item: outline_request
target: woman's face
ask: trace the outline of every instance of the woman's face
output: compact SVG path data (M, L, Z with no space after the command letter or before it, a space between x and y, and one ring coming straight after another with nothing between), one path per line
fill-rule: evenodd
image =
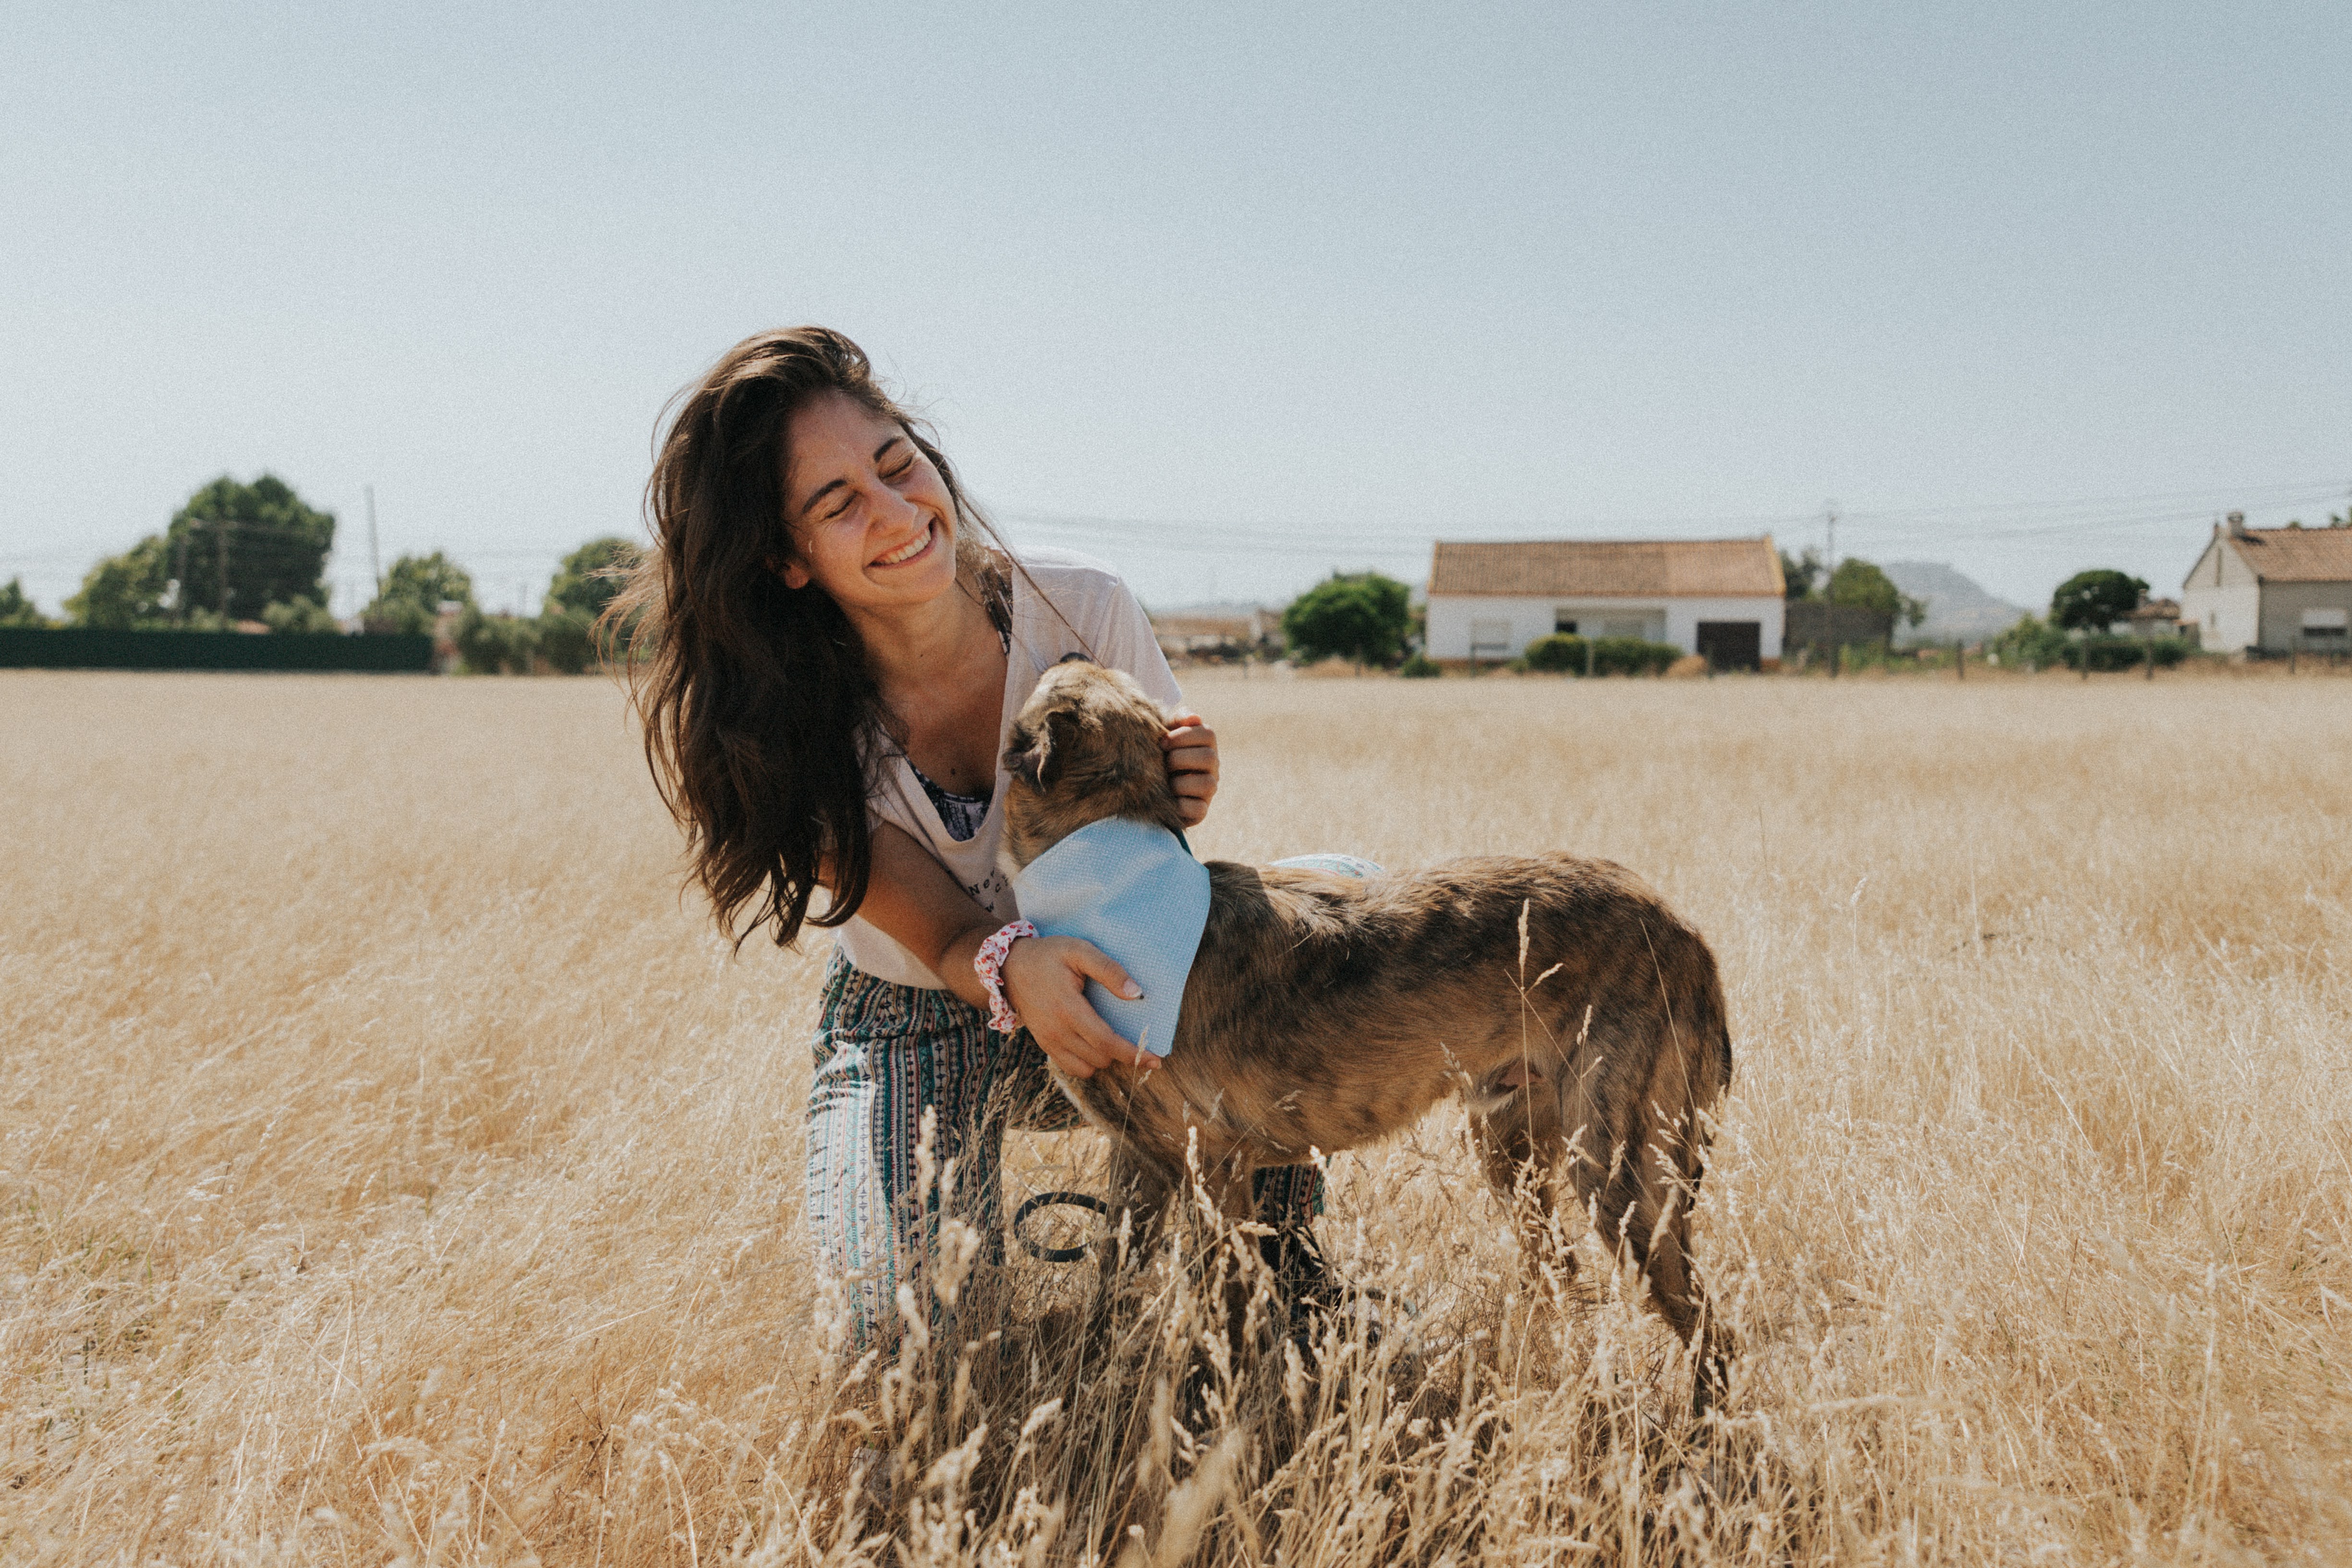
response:
M814 583L845 610L887 608L926 604L954 584L954 506L940 472L896 423L840 395L831 393L808 401L788 420L784 501L794 556L780 565L780 575L795 590Z

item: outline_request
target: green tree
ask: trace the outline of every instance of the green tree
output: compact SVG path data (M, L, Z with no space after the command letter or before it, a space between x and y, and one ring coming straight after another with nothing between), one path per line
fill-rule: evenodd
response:
M267 605L304 598L323 605L328 596L322 579L335 529L334 515L310 507L285 482L267 471L247 485L225 474L194 492L172 519L163 537L168 575L181 584L173 605L177 616L205 610L226 619L259 618Z
M625 577L639 557L640 546L623 537L606 536L591 542L564 558L548 589L536 626L537 650L551 668L565 674L580 674L596 661L602 652L596 621L624 587ZM619 628L619 639L625 642L629 627Z
M1294 600L1282 615L1282 630L1292 652L1308 661L1333 657L1348 658L1360 664L1387 665L1402 654L1411 623L1410 595L1405 584L1377 572L1334 574Z
M2146 582L2114 569L2095 569L2076 574L2061 584L2053 596L2051 620L2063 629L2104 632L2116 621L2127 616L2140 605L2148 586Z
M72 624L90 628L114 630L145 629L170 626L173 619L165 541L162 536L150 535L121 554L102 559L85 575L80 591L64 602Z
M453 601L465 609L474 606L473 587L469 574L437 551L428 555L403 555L394 561L377 596L361 612L362 625L366 632L419 634L432 631L441 604Z
M46 628L53 624L43 615L24 592L21 578L17 576L0 587L0 628Z
M1827 597L1832 605L1857 607L1895 617L1906 626L1916 626L1926 618L1926 602L1903 594L1880 567L1864 560L1851 557L1840 563L1829 580Z
M628 570L635 564L641 552L638 544L620 536L605 536L590 542L562 559L545 595L545 605L583 612L591 620L600 616L622 589Z
M1815 585L1823 574L1823 564L1819 552L1808 547L1801 555L1793 556L1784 549L1778 552L1785 581L1785 596L1790 600L1803 600L1814 597Z

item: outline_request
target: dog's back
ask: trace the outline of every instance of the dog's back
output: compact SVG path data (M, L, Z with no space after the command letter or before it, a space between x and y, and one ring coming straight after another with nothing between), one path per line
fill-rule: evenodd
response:
M1670 1074L1672 1104L1706 1111L1728 1086L1732 1056L1720 983L1706 944L1638 879L1610 862L1554 856L1455 860L1418 871L1361 879L1313 871L1211 862L1212 907L1171 1056L1160 1071L1193 1104L1223 1103L1256 1122L1261 1135L1297 1150L1350 1148L1409 1121L1452 1087L1491 1100L1496 1072L1523 1062L1562 1098L1621 1104L1647 1064ZM1563 1102L1568 1124L1616 1133L1615 1118L1578 1115Z

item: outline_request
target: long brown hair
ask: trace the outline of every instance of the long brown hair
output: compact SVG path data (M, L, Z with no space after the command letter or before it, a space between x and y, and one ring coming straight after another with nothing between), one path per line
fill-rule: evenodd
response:
M650 769L666 804L688 833L692 879L709 896L718 922L740 942L766 925L780 946L792 942L803 926L837 927L857 911L868 888L872 862L867 799L891 724L856 630L832 599L814 584L793 590L771 568L796 554L784 513L790 416L814 397L837 394L897 424L939 471L955 508L959 585L988 600L1001 622L1003 554L926 428L877 384L866 353L836 331L810 326L760 333L739 343L671 404L646 490L646 514L654 542L601 622L608 636L629 626L628 678ZM820 884L832 889L826 912L811 916L808 905Z

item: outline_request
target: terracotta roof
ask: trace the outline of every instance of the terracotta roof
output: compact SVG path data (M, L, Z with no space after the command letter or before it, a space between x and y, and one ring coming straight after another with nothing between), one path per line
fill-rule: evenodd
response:
M1621 597L1781 597L1786 585L1773 542L1768 534L1758 538L1704 541L1555 541L1490 542L1437 542L1428 588L1432 595Z
M2270 582L2352 582L2352 529L2326 528L2322 529L2252 529L2228 537L2260 581Z
M2181 608L2177 601L2168 598L2153 598L2143 604L2129 614L2126 619L2154 621L2178 621Z

